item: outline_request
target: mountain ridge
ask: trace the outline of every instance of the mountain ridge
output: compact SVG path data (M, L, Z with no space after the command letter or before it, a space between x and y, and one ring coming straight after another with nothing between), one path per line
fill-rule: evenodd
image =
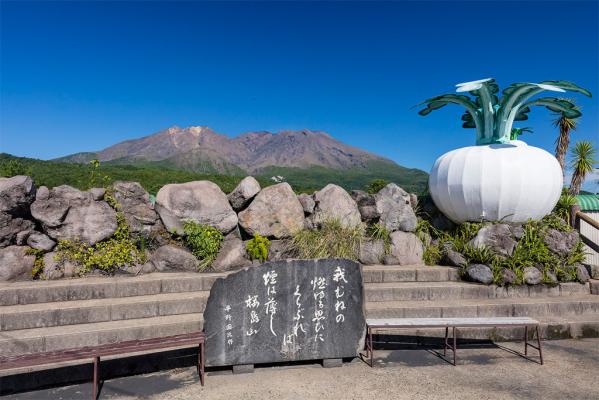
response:
M216 163L215 171L228 173L236 167L251 174L269 167L307 168L314 166L337 169L360 167L365 168L368 161L381 161L398 165L393 161L364 150L342 143L323 131L314 131L307 129L297 131L286 130L275 133L266 131L246 132L232 138L218 133L206 126L193 126L185 128L174 126L143 137L122 141L99 151L77 153L55 159L52 161L83 163L95 158L103 162L111 162L121 164L133 164L141 162L164 162L172 166L192 170L198 170L197 164Z

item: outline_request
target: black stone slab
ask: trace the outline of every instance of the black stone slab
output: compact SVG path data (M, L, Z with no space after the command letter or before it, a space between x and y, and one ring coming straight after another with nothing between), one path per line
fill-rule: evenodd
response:
M322 259L318 260L287 260L267 263L254 267L250 267L217 280L212 287L204 314L204 328L207 336L206 347L207 366L216 366L269 363L355 357L363 347L365 325L361 268L358 263L343 259Z

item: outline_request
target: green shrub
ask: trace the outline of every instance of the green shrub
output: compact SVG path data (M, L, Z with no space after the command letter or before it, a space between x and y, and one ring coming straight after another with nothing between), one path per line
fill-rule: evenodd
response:
M200 261L199 270L203 270L210 266L217 256L224 238L221 232L215 228L210 226L200 224L194 221L189 220L184 222L183 230L185 234L184 239L185 244Z
M145 254L139 251L134 240L130 238L128 225L123 214L119 212L117 214L117 229L112 237L108 239L91 246L78 240L63 240L58 242L56 259L59 261L70 260L80 265L82 273L88 272L94 269L98 269L107 273L114 273L117 268L145 262Z
M44 268L44 251L38 249L30 248L26 250L26 254L35 256L34 266L31 273L33 279L38 279L43 272Z
M558 230L562 232L569 232L573 230L573 229L562 217L555 213L551 213L543 218L542 222L545 227L554 229Z
M577 203L576 197L572 195L564 188L557 203L552 212L552 214L560 218L568 225L570 224L570 215L571 207Z
M375 194L377 193L383 188L389 184L389 182L383 179L374 179L376 180L372 180L369 184L367 184L365 188L367 192L371 194Z
M264 237L257 233L255 233L253 239L249 240L246 245L246 250L251 260L258 260L263 262L267 259L268 255L268 251L270 246L270 242L268 238Z
M344 226L339 220L331 219L323 222L319 230L304 229L297 232L293 235L290 244L290 250L296 257L305 259L320 258L345 258L358 261L360 244L365 232L364 226L361 224L354 226Z
M438 265L439 261L440 261L443 255L441 249L438 245L431 245L433 244L426 246L424 250L423 257L424 263L427 265Z
M379 223L374 224L370 225L366 228L366 236L373 240L382 240L384 245L384 254L389 253L390 249L391 242L390 233L387 228L383 225Z

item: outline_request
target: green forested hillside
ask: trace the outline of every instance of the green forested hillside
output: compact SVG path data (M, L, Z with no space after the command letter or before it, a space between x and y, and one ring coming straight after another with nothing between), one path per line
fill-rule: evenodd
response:
M95 168L88 164L66 163L11 156L0 152L0 176L23 174L32 176L37 186L53 187L66 184L82 189L106 184L116 180L138 181L148 192L155 194L166 183L177 183L198 180L209 180L215 182L227 193L231 191L243 177L243 175L222 175L191 172L170 168L165 165L118 165L107 163ZM329 183L335 183L347 189L362 189L374 179L382 179L396 183L409 191L421 193L426 186L428 175L420 170L403 168L394 164L374 161L365 169L338 170L320 167L312 167L304 169L296 168L270 167L260 172L256 177L263 187L276 183L270 177L281 176L298 192L311 192L319 189Z

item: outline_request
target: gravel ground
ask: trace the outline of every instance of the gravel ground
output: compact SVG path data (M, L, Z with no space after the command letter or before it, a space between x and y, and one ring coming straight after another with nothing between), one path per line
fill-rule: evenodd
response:
M208 374L205 388L201 387L193 368L179 369L117 379L105 382L100 399L203 400L279 399L292 400L315 399L321 400L334 399L462 399L545 399L599 399L599 339L544 341L545 366L531 362L504 349L521 350L521 345L516 343L500 344L503 348L491 346L481 346L459 349L458 367L453 367L438 357L433 349L378 350L375 368L371 368L358 359L337 368L323 369L320 365L311 364L282 367L257 368L254 373L233 375L229 372L213 372ZM6 399L90 399L91 384L83 384L10 396Z

